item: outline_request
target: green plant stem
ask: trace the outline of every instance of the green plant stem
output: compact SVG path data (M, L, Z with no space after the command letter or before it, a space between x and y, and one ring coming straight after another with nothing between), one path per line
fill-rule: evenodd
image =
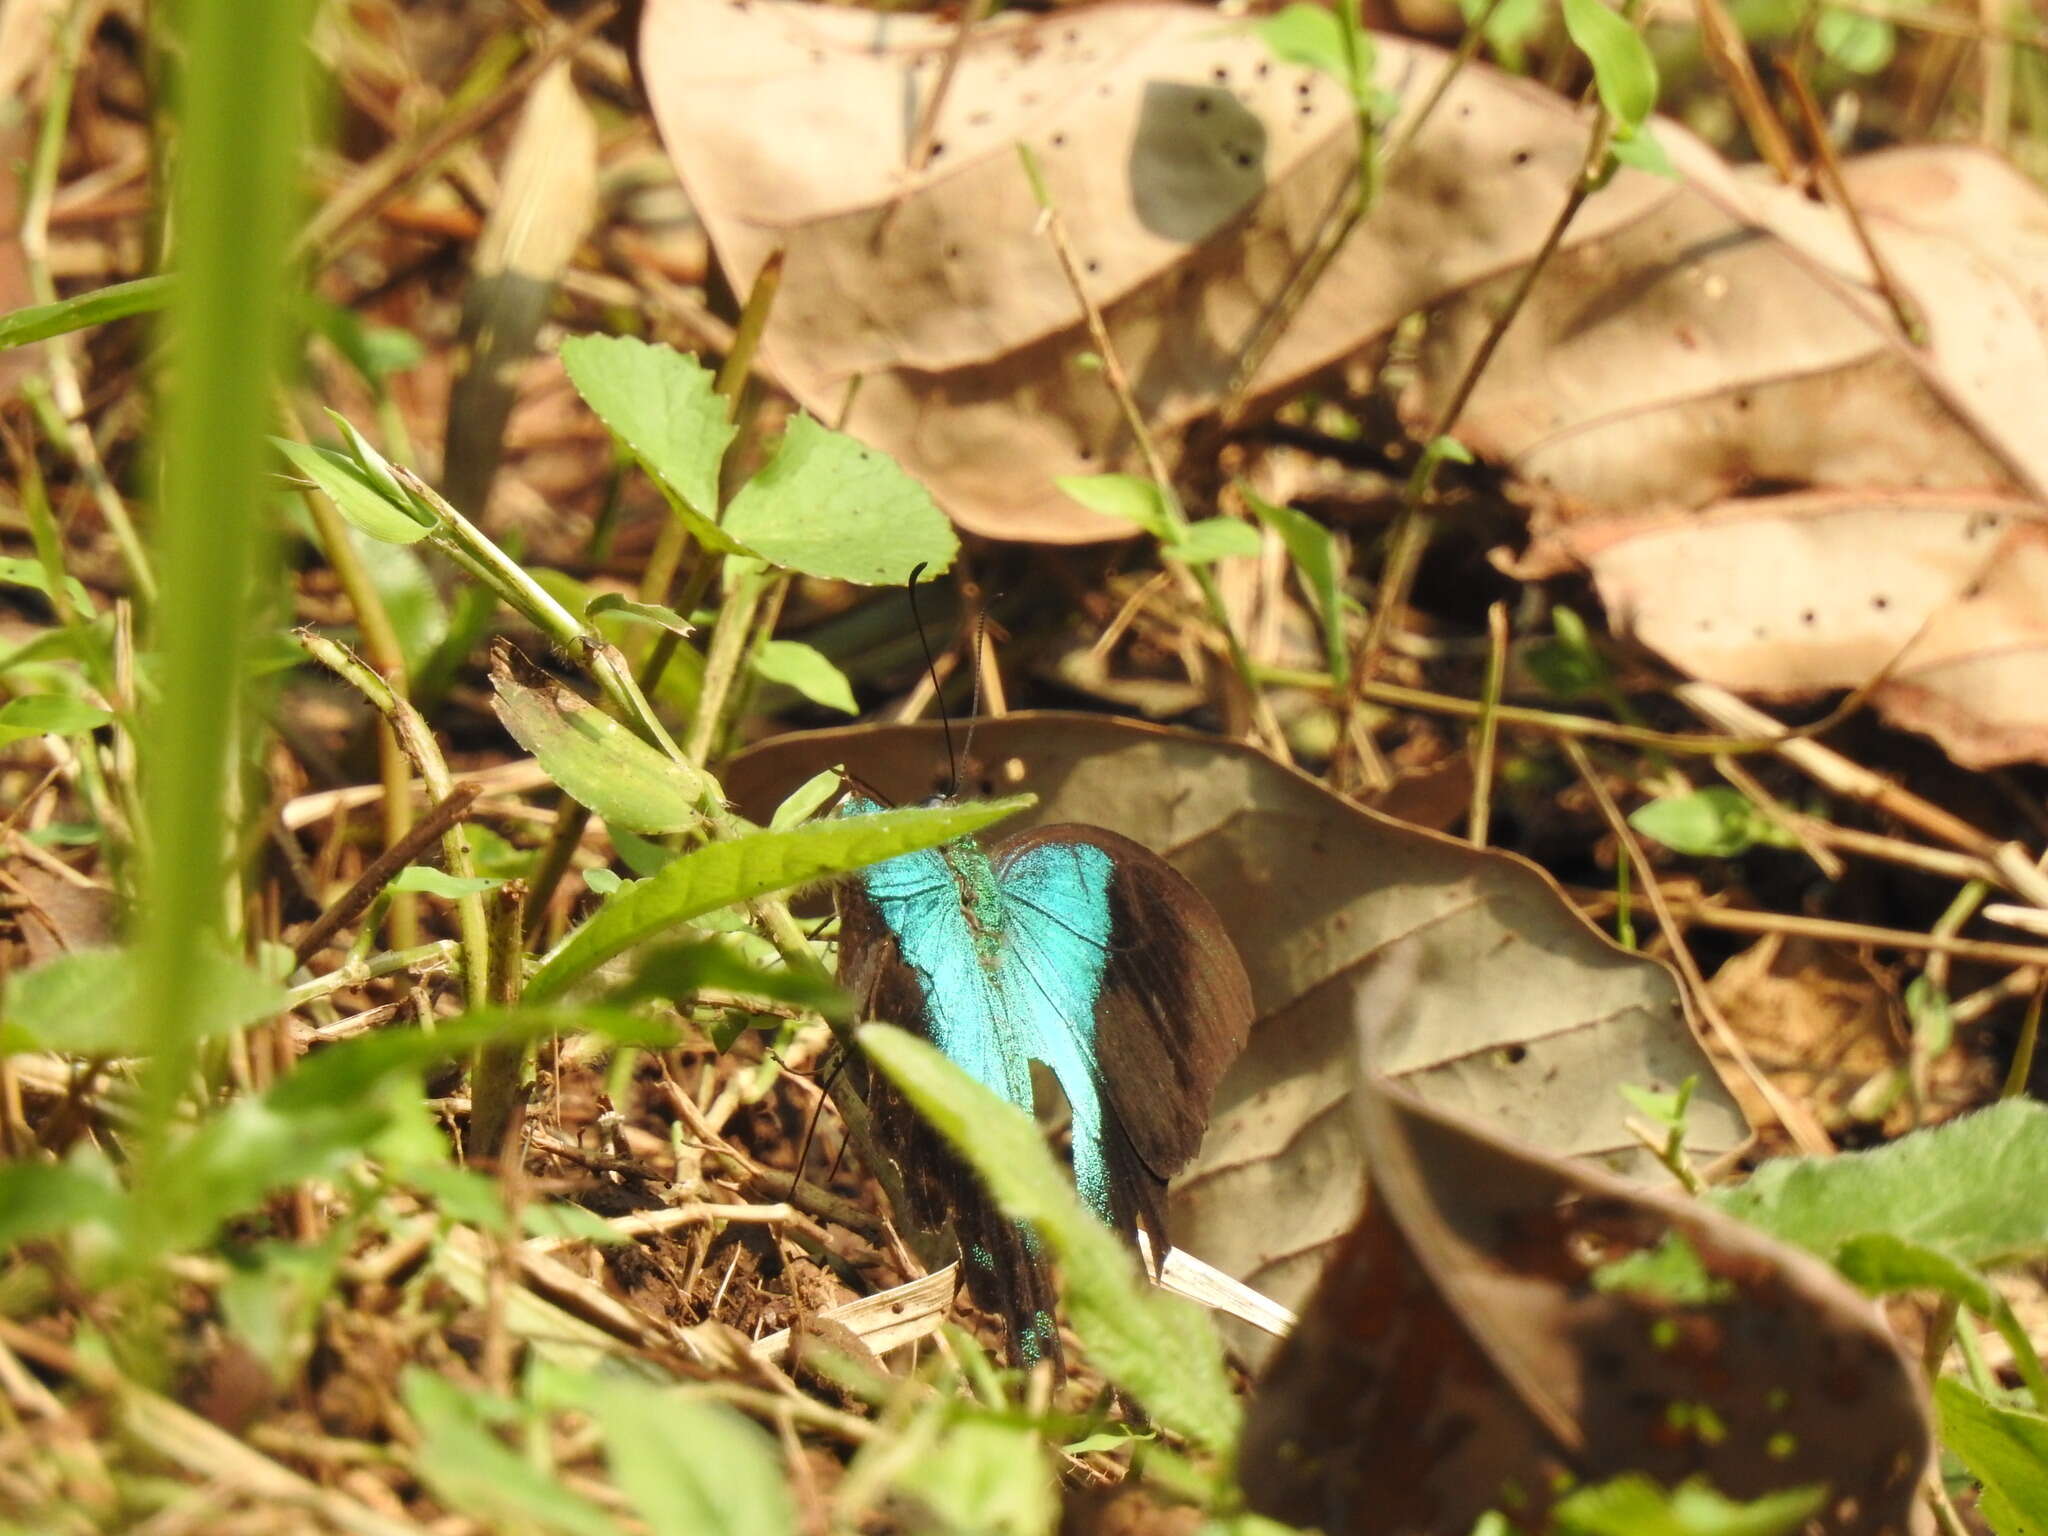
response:
M101 8L97 0L73 0L57 31L57 63L23 194L20 242L32 294L41 306L55 305L58 297L48 261L48 220L68 127L77 71L89 30L97 24ZM145 548L117 488L108 477L85 418L84 395L72 353L65 341L57 340L46 350L50 384L63 426L51 439L76 465L116 543L137 598L146 611L157 599L157 581Z
M387 610L361 558L349 527L323 495L309 488L302 495L327 563L342 587L357 620L360 641L366 657L400 697L411 697L403 648ZM389 721L380 715L374 725L379 775L384 791L381 810L383 844L387 849L401 844L412 824L412 805L406 789L409 774L405 757ZM412 892L395 892L385 914L390 942L401 949L418 942L418 900Z
M1018 144L1018 152L1034 196L1042 211L1045 230L1102 362L1102 371L1160 496L1165 518L1178 536L1186 532L1185 514L1167 467L1148 428L1125 369L1099 309L1087 292L1062 216L1052 200L1037 160L1027 145ZM1248 652L1236 632L1210 570L1173 561L1196 589L1225 640L1226 650L1242 685L1251 716L1266 749L1284 761L1290 761L1285 735L1258 685Z
M390 951L350 959L334 969L286 991L280 1005L280 1012L290 1012L321 1001L336 992L404 971L437 968L459 962L461 945L455 940L437 940L407 949Z
M306 5L282 0L251 7L238 0L185 0L177 8L181 114L169 220L181 253L167 325L176 374L162 378L160 445L163 469L154 525L160 598L152 613L155 702L144 723L153 769L143 784L146 820L141 903L139 1020L158 1048L141 1082L142 1131L136 1145L135 1187L147 1191L172 1132L176 1105L193 1078L206 972L194 959L220 929L230 745L236 735L251 599L271 551L261 520L269 494L265 433L273 371L286 355L293 307L284 300L284 260L303 134ZM163 1242L158 1199L141 1199L128 1251L139 1262L150 1263Z
M2027 1092L2039 1038L2044 997L2048 997L2048 978L2034 988L2024 1017L2021 1030L2001 1093L2002 1098L2023 1097Z
M472 1076L468 1153L471 1161L496 1164L500 1158L515 1159L516 1151L510 1143L522 1106L522 1084L525 1043L499 1041L480 1047ZM525 885L513 880L499 890L499 899L491 914L491 1002L508 1009L518 1004L523 975Z
M749 649L755 616L772 580L767 572L751 562L744 566L727 565L732 580L712 631L698 703L684 750L686 761L700 767L709 759L720 737L727 699L734 688Z
M356 688L390 723L401 746L419 774L430 800L439 803L455 793L455 782L427 723L410 703L398 695L374 669L338 642L303 630L298 638L314 658ZM475 1011L490 1005L490 930L482 894L471 890L455 898L462 940L465 1008ZM465 827L458 821L442 837L446 873L460 880L473 879L475 874Z
M1449 438L1498 347L1586 200L1601 182L1615 124L1603 107L1597 116L1581 171L1533 258L1520 271L1514 285L1431 426L1407 485L1375 602L1351 670L1351 690L1342 712L1347 724L1363 700L1358 689L1372 677L1393 628L1407 604L1423 553L1434 535L1434 515L1429 509ZM1349 773L1347 733L1340 733L1339 781Z

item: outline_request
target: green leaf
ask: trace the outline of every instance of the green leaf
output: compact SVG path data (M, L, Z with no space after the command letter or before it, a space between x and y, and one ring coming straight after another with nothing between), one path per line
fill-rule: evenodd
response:
M494 890L505 883L502 878L458 877L428 866L412 865L400 871L391 881L388 888L395 891L422 893L449 900L465 895Z
M1646 124L1630 132L1617 132L1610 146L1614 159L1625 166L1670 180L1679 180L1679 174L1652 128Z
M753 659L753 669L762 680L790 688L812 703L850 715L858 714L858 705L846 676L824 654L808 644L792 640L770 639L760 646Z
M1934 1387L1942 1444L1956 1455L1984 1490L1978 1509L1996 1536L2038 1536L2048 1529L2048 1417L1992 1403L1955 1379L1943 1378Z
M1165 547L1166 554L1187 564L1206 564L1228 557L1257 556L1262 545L1257 530L1248 524L1226 517L1215 517L1191 524L1178 542Z
M1939 1291L1984 1316L1995 1313L1999 1304L1991 1285L1982 1275L1939 1250L1886 1232L1872 1232L1845 1239L1830 1257L1846 1277L1872 1295L1924 1289Z
M1342 21L1330 7L1298 1L1256 23L1255 31L1270 52L1281 62L1303 65L1329 75L1348 86L1349 79Z
M1726 1500L1702 1479L1690 1480L1668 1493L1641 1474L1629 1474L1571 1492L1556 1505L1551 1519L1557 1536L1787 1536L1800 1529L1826 1498L1826 1487L1790 1488L1747 1503Z
M1563 16L1572 42L1586 55L1594 70L1597 91L1605 108L1619 123L1631 129L1641 126L1655 108L1658 94L1657 70L1647 47L1628 20L1598 0L1563 0Z
M450 626L448 608L418 549L370 538L352 527L349 534L372 587L381 601L396 633L409 675L417 677L427 666L434 651L448 638Z
M714 375L689 355L632 338L591 335L567 339L559 350L566 372L583 398L670 497L673 506L702 545L726 553L751 554L738 537L718 524L720 466L735 433L724 401L714 392Z
M964 1418L928 1450L910 1460L895 1484L923 1504L945 1530L1007 1536L1048 1536L1058 1523L1059 1506L1043 1443L1029 1426L999 1423L978 1415Z
M774 456L732 499L724 527L771 564L808 575L869 585L903 585L920 564L934 577L949 568L958 550L957 536L926 490L888 456L799 413L791 422Z
M345 520L368 537L392 544L409 544L425 536L431 526L406 498L394 498L357 461L335 450L274 437L272 441L304 478L329 499Z
M602 1246L621 1245L631 1240L624 1233L591 1210L575 1204L559 1201L541 1201L526 1205L521 1212L522 1227L526 1235L592 1243Z
M747 1536L798 1529L797 1515L784 1475L782 1458L767 1433L731 1408L684 1392L621 1380L591 1393L590 1408L602 1429L611 1476L657 1536Z
M0 558L0 584L27 587L51 596L48 574L39 560L8 556ZM75 610L89 617L95 609L89 590L74 577L67 575L63 578L66 594Z
M229 1272L219 1287L219 1300L228 1328L266 1364L277 1381L292 1379L314 1347L316 1324L354 1234L344 1225L335 1229L325 1240L308 1245L283 1241L266 1243L251 1252L231 1255Z
M659 834L701 826L700 807L716 800L717 788L701 770L672 758L642 740L620 722L545 675L524 667L525 677L515 675L515 660L502 650L491 661L496 713L512 736L535 757L557 786L608 821L637 832Z
M2048 1251L2048 1104L2011 1100L1933 1128L1914 1132L1886 1146L1827 1159L1778 1158L1764 1163L1744 1186L1711 1192L1707 1198L1727 1212L1832 1260L1845 1241L1870 1233L1889 1233L1976 1267L2030 1259Z
M764 966L752 962L728 941L713 939L682 943L653 950L637 963L629 980L607 993L608 1003L623 1007L652 997L673 1003L686 1002L706 988L841 1016L849 1013L846 997L836 985L820 977L809 976L782 965Z
M623 1536L623 1529L602 1508L572 1492L495 1436L478 1401L448 1380L422 1368L408 1366L400 1378L405 1408L421 1431L422 1441L413 1465L437 1499L456 1512L478 1518L492 1529L525 1530L536 1527L573 1536Z
M45 693L16 697L0 705L0 747L18 740L45 735L82 735L110 722L115 717L108 711L69 694Z
M1635 810L1627 819L1635 830L1680 853L1701 857L1733 857L1760 843L1777 843L1780 833L1743 794L1728 786L1710 786L1687 793L1653 800Z
M601 896L610 896L622 888L625 883L617 873L608 869L594 868L583 872L584 883L592 892Z
M123 1195L103 1170L93 1172L77 1164L0 1162L0 1254L28 1238L57 1234L89 1222L118 1223L123 1210Z
M969 1077L935 1047L893 1026L872 1023L860 1031L861 1047L929 1122L978 1171L1006 1216L1029 1224L1058 1261L1069 1315L1093 1365L1139 1400L1160 1423L1213 1452L1225 1452L1235 1442L1240 1416L1213 1330L1199 1310L1141 1286L1129 1247L1083 1207L1032 1118Z
M819 772L792 791L775 810L769 824L770 828L778 830L798 825L808 820L825 806L842 788L845 782L841 768L835 767Z
M726 906L830 876L972 833L1035 802L1029 795L1001 800L903 810L818 822L783 831L765 831L707 845L681 856L654 876L622 888L544 959L527 986L526 996L535 1003L548 1000L618 954L682 922Z
M1343 633L1342 575L1336 541L1330 530L1296 508L1270 503L1241 481L1238 488L1255 516L1279 535L1315 603L1324 634L1327 667L1340 685L1348 676L1348 655Z
M1895 55L1897 38L1894 26L1883 18L1832 7L1824 7L1815 22L1814 41L1824 56L1840 68L1856 74L1873 75L1885 70Z
M1181 527L1159 486L1153 480L1125 474L1108 474L1092 476L1055 476L1055 485L1065 494L1097 513L1130 521L1165 545L1176 541Z
M48 304L25 307L0 316L0 352L118 319L162 309L169 301L173 278L166 273L112 285Z
M617 824L609 824L607 831L619 858L634 876L643 878L657 873L680 856L678 850L640 836Z
M0 1048L49 1050L77 1056L141 1055L152 1045L136 1012L140 970L134 953L128 949L92 948L67 952L13 976L7 985ZM204 971L204 983L198 990L206 1005L195 1023L198 1039L211 1038L278 1013L284 1004L284 990L223 953L203 950L192 955L187 963Z
M652 626L684 638L694 633L694 627L681 615L664 605L633 600L613 591L595 596L585 608L585 616L594 622L605 615L614 615L623 620Z
M1662 1093L1630 1084L1618 1084L1618 1091L1630 1105L1647 1118L1668 1129L1681 1131L1685 1128L1687 1111L1698 1084L1697 1074L1687 1076L1674 1092Z

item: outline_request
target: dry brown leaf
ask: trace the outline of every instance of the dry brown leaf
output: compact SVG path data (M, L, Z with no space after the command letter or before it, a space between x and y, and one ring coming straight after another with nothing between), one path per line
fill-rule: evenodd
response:
M743 288L776 246L790 257L766 353L801 401L830 420L853 398L849 429L900 457L963 525L995 536L1072 543L1129 533L1059 495L1053 477L1135 467L1131 447L1039 218L1013 146L1033 148L1148 417L1165 438L1220 403L1246 346L1342 185L1354 151L1341 91L1201 8L1126 2L985 25L971 41L938 125L941 151L915 175L904 161L951 24L770 0L649 0L642 35L644 73L664 137L733 280ZM1679 180L1625 171L1586 202L1483 376L1455 430L1468 445L1546 493L1528 573L1571 559L1588 520L1701 514L1721 540L1710 580L1654 542L1630 553L1612 526L1602 586L1676 665L1730 686L1781 694L1864 682L1973 577L1965 557L1988 521L2036 516L2048 485L2048 197L1995 157L1958 147L1891 151L1849 163L1846 177L1889 267L1929 331L1925 350L1901 336L1842 211L1729 167L1674 123L1657 123ZM1426 422L1449 395L1578 174L1588 119L1565 98L1477 66L1465 70L1386 177L1380 200L1262 366L1251 394L1268 398L1326 364L1375 348L1408 313L1430 319L1405 413ZM2026 585L1975 611L1879 699L1897 720L1934 732L1961 761L1986 764L2048 752L2048 704L2028 682L2048 592ZM1444 60L1437 49L1382 37L1377 81L1414 111ZM1862 506L1861 521L1737 530L1744 518L1806 520ZM1807 488L1810 503L1749 505L1759 489Z
M1701 1080L1689 1126L1693 1155L1707 1160L1743 1142L1748 1129L1687 1026L1678 987L1664 966L1614 947L1570 907L1547 876L1522 858L1473 848L1366 812L1248 747L1094 716L1033 713L977 723L972 748L1001 792L1034 791L1041 805L999 830L1071 820L1116 830L1163 854L1215 904L1247 967L1257 1011L1250 1045L1218 1089L1202 1150L1173 1186L1172 1241L1288 1307L1299 1305L1330 1250L1354 1222L1363 1193L1362 1155L1346 1105L1353 1088L1353 1010L1377 956L1404 944L1420 950L1424 984L1386 1047L1385 1071L1431 1101L1474 1114L1551 1150L1658 1177L1655 1161L1630 1131L1620 1084L1670 1089L1690 1074ZM787 791L835 762L894 802L914 804L945 783L947 752L937 724L809 732L764 743L733 760L722 780L745 814L764 820ZM1235 1328L1231 1338L1250 1358L1261 1358L1271 1341Z
M1550 1501L1571 1482L1640 1472L1668 1485L1703 1474L1722 1495L1747 1500L1814 1483L1827 1492L1810 1528L1843 1536L1903 1536L1931 1441L1918 1374L1869 1302L1823 1263L1681 1195L1654 1193L1509 1140L1383 1082L1353 1096L1372 1161L1372 1192L1363 1217L1336 1252L1298 1328L1259 1384L1246 1420L1239 1475L1254 1510L1338 1536L1387 1536L1469 1530L1488 1508L1511 1508L1518 1527L1541 1530ZM1672 1251L1679 1244L1697 1260L1697 1289L1644 1276L1624 1284L1605 1266Z
M939 121L940 152L915 176L903 169L920 104L953 32L944 21L764 0L649 0L642 28L642 70L663 137L736 286L743 290L776 246L789 257L764 353L803 404L833 420L859 378L847 429L899 457L962 525L994 536L1078 543L1129 534L1128 525L1085 511L1056 492L1052 478L1130 466L1132 449L1100 371L1086 367L1081 311L1046 240L1015 145L1033 148L1147 415L1167 431L1215 407L1265 310L1278 296L1356 160L1345 92L1325 75L1275 61L1259 38L1202 7L1117 2L987 24L969 45ZM1270 393L1367 345L1449 290L1511 268L1534 253L1582 154L1585 127L1569 105L1535 85L1467 70L1385 188L1376 217L1356 235L1261 369L1255 392ZM1379 83L1418 102L1446 55L1391 36L1379 40ZM1586 210L1587 235L1634 216L1658 195L1656 179L1624 174Z

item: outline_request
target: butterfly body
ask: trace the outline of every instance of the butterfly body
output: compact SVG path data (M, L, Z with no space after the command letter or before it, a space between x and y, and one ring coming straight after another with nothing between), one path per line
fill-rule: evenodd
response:
M1036 1108L1030 1063L1042 1062L1057 1080L1070 1110L1076 1188L1099 1218L1129 1235L1141 1221L1165 1249L1165 1182L1196 1150L1216 1082L1243 1042L1251 1017L1249 985L1219 918L1189 882L1147 849L1102 829L1063 825L1026 832L987 849L970 839L886 861L860 873L841 894L840 978L866 1013L922 1032L973 1078L1028 1113ZM1000 1217L972 1175L885 1084L869 1085L877 1133L901 1163L913 1221L933 1230L951 1222L967 1261L969 1290L1010 1324L1013 1355L1026 1360L1057 1353L1048 1280L1033 1235ZM861 815L881 807L857 796L840 813Z

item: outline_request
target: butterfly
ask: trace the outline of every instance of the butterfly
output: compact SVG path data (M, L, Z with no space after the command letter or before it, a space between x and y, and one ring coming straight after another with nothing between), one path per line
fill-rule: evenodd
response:
M1199 1147L1215 1085L1244 1045L1253 1011L1249 980L1219 916L1194 885L1148 848L1101 828L1058 824L1027 831L985 848L973 837L887 860L858 873L841 888L838 978L865 1017L886 1020L924 1035L973 1078L1028 1113L1035 1109L1031 1062L1045 1064L1070 1107L1073 1174L1081 1197L1101 1220L1130 1237L1142 1222L1160 1255L1167 1247L1166 1184ZM928 1231L953 1226L970 1296L1005 1321L1011 1363L1062 1362L1045 1257L1033 1232L1002 1217L974 1174L878 1074L868 1074L866 1093L877 1139L901 1166L909 1219ZM858 792L841 803L840 815L869 814L883 806Z

